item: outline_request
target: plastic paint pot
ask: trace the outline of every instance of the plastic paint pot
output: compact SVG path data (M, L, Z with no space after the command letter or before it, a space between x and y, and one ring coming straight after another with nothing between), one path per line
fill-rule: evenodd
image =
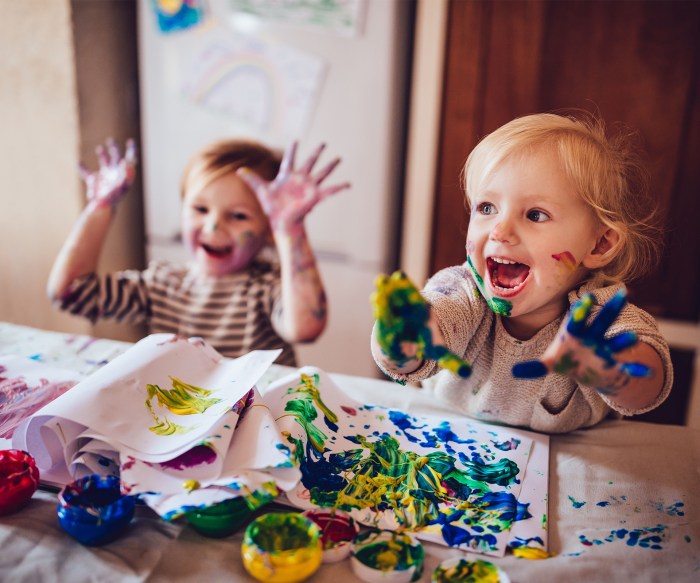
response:
M113 476L88 475L64 486L58 495L59 502L57 511L59 523L64 530L83 545L94 546L105 544L117 538L130 522L134 514L135 498L121 494L119 477Z
M243 497L236 497L207 507L190 510L185 515L188 522L196 531L205 536L215 538L219 538L228 536L239 530L252 515L253 511L248 507Z
M322 558L322 552L320 530L315 523L301 514L295 513L269 513L258 517L249 524L245 532L242 547L243 564L248 573L259 581L281 583L290 583L304 580L310 576L319 568Z
M358 533L358 528L353 518L345 512L336 510L313 509L303 512L302 514L317 524L321 533L321 540L323 552L322 563L333 563L344 559L350 554L353 542Z
M39 471L32 456L25 451L14 449L0 450L0 515L9 514L18 510L27 504L39 486Z
M510 579L504 571L494 564L490 562L482 560L469 560L463 557L454 557L445 560L440 563L432 573L431 581L435 583L510 583Z
M393 531L372 529L358 535L352 545L351 560L351 565L354 572L359 578L368 583L388 582L405 583L418 580L422 573L424 558L424 551L422 545L407 533L398 533Z

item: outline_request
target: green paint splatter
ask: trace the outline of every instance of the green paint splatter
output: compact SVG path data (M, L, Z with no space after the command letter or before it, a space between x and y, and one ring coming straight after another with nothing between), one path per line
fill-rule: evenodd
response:
M311 376L301 373L301 384L287 390L288 394L297 393L308 395L328 420L332 423L337 423L338 419L337 415L328 408L321 399L320 392L318 388L319 379L319 375L315 374Z
M418 543L414 543L409 535L385 530L371 530L359 535L355 540L355 547L354 556L362 563L374 569L385 573L395 571L406 571L410 569L415 569L410 581L416 581L421 577L424 558L423 547Z
M440 565L433 571L432 580L435 583L499 583L500 579L498 568L492 563L481 560L470 561L465 559L460 559L457 563L448 567L444 567Z
M497 297L489 298L485 292L485 288L483 280L476 270L469 256L467 258L467 265L474 278L478 288L482 296L490 308L495 314L507 317L511 316L512 306L512 302Z

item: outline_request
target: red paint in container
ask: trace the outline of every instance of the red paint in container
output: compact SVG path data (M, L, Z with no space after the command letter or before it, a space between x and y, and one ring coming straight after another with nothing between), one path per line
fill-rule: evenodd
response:
M358 532L358 528L353 518L345 512L320 509L310 509L302 514L318 525L321 535L323 554L322 562L331 563L339 561L345 558L350 554L352 543Z
M26 452L21 450L9 449L11 450L0 450L0 515L8 514L16 511L26 505L37 489L39 484L39 471L32 456Z

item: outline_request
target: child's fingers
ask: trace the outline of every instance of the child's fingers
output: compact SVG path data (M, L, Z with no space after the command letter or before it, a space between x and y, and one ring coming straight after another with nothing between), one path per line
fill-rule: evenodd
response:
M320 185L331 172L337 167L340 162L340 158L337 158L332 161L322 170L318 174L314 181L316 185Z
M136 145L134 139L129 138L126 143L125 156L125 160L129 166L136 166L136 156L137 152Z
M280 169L278 175L279 178L285 178L289 173L293 169L295 160L298 143L299 142L295 141L285 150L280 166Z
M581 298L571 308L567 325L567 332L573 336L580 337L585 329L586 321L592 305L592 297L590 294L586 294Z
M602 338L605 333L615 320L623 308L627 301L626 293L623 289L601 307L600 311L591 324L589 328L590 337L595 338Z
M266 183L260 176L246 167L242 167L236 171L236 175L242 179L254 192L258 192L259 190L263 188Z
M303 175L309 175L322 152L325 147L325 143L321 143L314 151L309 158L300 171Z
M610 353L617 353L636 344L637 342L637 336L635 332L631 331L623 332L609 338L607 342Z
M109 161L105 147L102 145L97 145L95 150L98 160L99 165L101 168L109 165Z
M111 137L106 140L106 147L110 165L115 166L119 165L120 157L120 151L115 139Z
M531 379L545 377L549 372L549 368L542 360L533 360L531 361L526 361L515 364L512 368L512 373L515 378Z
M640 378L651 377L653 372L651 368L643 364L634 362L636 363L621 363L619 370L625 374L631 377Z
M79 162L78 166L78 170L80 178L85 182L87 182L87 180L91 174L90 170L81 162Z
M344 183L323 189L318 192L318 200L320 201L326 198L343 190L349 189L351 185L349 182L344 182Z

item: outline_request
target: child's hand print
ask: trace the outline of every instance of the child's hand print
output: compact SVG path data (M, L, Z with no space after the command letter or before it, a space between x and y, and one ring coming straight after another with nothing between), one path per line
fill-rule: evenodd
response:
M377 341L382 351L399 365L405 364L408 360L428 358L437 361L438 365L451 371L462 378L467 378L471 373L471 366L442 345L433 345L432 334L428 325L430 314L430 307L413 284L402 272L398 271L389 276L379 275L376 280L376 290L372 297L372 302L377 323Z
M586 323L593 301L588 293L572 306L568 318L563 322L555 340L546 351L542 359L516 364L513 368L513 376L520 378L537 378L553 372L572 378L581 384L592 387L604 394L614 394L633 377L649 377L652 372L648 367L640 363L618 362L614 355L636 344L637 338L633 332L625 332L606 338L605 334L617 317L628 300L624 290L619 292L603 306L598 314L590 324Z

